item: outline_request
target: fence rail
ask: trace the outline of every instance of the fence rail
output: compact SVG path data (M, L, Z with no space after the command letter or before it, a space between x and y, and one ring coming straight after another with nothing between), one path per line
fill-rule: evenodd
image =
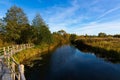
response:
M7 77L9 76L7 75L8 76L4 75L9 73L4 73L6 72L10 72L10 73L9 77L10 76L9 78L12 78L10 79L6 79L8 80L17 80L15 79L20 80L25 80L24 71L24 65L22 64L18 64L14 59L12 56L13 55L16 53L26 49L34 47L34 45L32 44L23 44L19 45L14 45L6 47L0 48L0 60L1 66L0 64L1 68L1 71L0 69L1 75L0 76L0 80L6 80L5 76L6 77ZM4 68L5 67L7 68Z

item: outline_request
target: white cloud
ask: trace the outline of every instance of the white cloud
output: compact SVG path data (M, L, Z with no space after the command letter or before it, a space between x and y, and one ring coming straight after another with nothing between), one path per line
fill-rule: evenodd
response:
M77 32L77 34L87 34L96 35L100 32L104 32L108 34L118 34L119 33L120 35L120 22L119 24L120 19L119 21L115 21L104 23L97 23L91 24L81 27L74 28L71 30L73 33Z
M7 12L7 10L12 4L13 0L0 0L0 18L3 18L4 17L6 12Z
M92 2L88 4L90 5L84 6L86 5L82 6L79 4L79 0L73 0L69 3L71 3L71 6L66 7L56 6L53 7L48 9L43 13L47 13L42 15L44 15L47 22L50 27L50 29L53 33L53 31L57 31L63 29L68 32L70 33L83 34L96 34L100 32L105 32L109 34L119 33L120 28L120 24L116 21L113 20L113 21L105 23L105 22L103 23L102 18L108 14L110 14L110 13L119 9L120 9L120 7L117 7L109 10L104 13L102 13L106 10L105 9L101 9L101 7L99 7L96 5L99 1L100 0L96 0L90 1ZM78 11L84 8L88 10L86 13L75 14L77 13L75 12L80 12ZM99 15L98 20L95 21L95 20L96 19L92 20L91 19L97 17ZM90 18L90 21L91 22L86 22L86 23L83 21L88 20L89 20ZM95 13L99 13L99 14L95 14ZM91 5L92 7L92 8L90 7ZM101 22L102 22L102 23L98 23Z
M5 15L6 11L3 9L1 9L0 12L0 18L3 18Z
M47 20L46 21L50 27L50 29L53 33L53 31L57 31L61 29L63 29L67 31L67 27L72 24L78 23L78 21L79 21L84 17L80 15L81 16L76 16L76 10L77 12L80 8L80 7L77 1L79 0L73 0L69 3L72 5L67 7L59 6L55 6L48 9L43 13L46 13L42 15L46 17L43 17Z
M77 10L78 10L80 6L79 7L77 3L76 6L74 2L72 5L73 6L67 7L62 7L56 6L51 9L50 8L50 12L49 10L48 12L53 14L54 15L49 17L51 18L48 18L50 22L56 21L60 22L58 21L63 21L68 18L74 15ZM51 13L51 11L52 11L52 12Z
M6 6L10 6L12 4L11 1L12 0L8 1L10 0L0 0L0 4Z
M103 18L105 16L115 11L120 9L120 6L113 8L109 10L108 10L98 17L97 19Z
M49 28L51 29L50 30L53 32L58 31L63 29L63 30L67 31L68 30L66 26L66 24L51 24L48 26L53 26Z
M100 0L94 0L91 5L92 6L100 2Z

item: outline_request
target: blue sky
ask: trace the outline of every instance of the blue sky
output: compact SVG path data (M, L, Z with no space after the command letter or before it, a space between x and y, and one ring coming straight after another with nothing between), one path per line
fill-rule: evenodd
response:
M67 32L69 33L82 34L82 35L85 34L96 35L100 32L104 32L108 34L120 34L120 0L0 0L0 18L4 17L7 10L8 9L13 5L17 5L17 6L22 8L26 14L30 22L31 22L36 13L40 13L42 17L49 26L50 29L53 33L53 31L57 31L63 29Z

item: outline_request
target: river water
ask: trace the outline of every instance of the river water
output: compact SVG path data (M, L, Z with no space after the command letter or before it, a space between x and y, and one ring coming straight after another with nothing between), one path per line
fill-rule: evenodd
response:
M69 45L64 45L55 49L55 50L44 55L42 55L43 59L41 61L39 55L34 58L32 59L34 60L29 61L29 67L28 64L26 64L25 69L26 70L25 73L27 80L120 80L120 63L113 63L109 61L104 60L104 58L100 58L98 57L93 53L87 52L83 52L74 47L75 46Z

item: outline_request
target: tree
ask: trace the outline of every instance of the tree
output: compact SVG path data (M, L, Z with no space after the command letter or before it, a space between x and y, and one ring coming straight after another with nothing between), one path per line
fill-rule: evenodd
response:
M40 34L40 27L44 25L45 25L45 23L39 13L37 13L33 19L32 22L32 27L33 27L35 31L34 34L34 39L35 37L34 43L36 44L40 43L42 39L40 38L42 38Z
M51 36L52 36L50 31L48 27L40 15L41 14L36 14L36 15L33 20L32 23L33 28L34 27L36 31L35 36L36 34L36 39L35 43L39 44L40 43L45 42L50 43L51 41Z
M117 34L112 37L115 37L120 38L120 34Z
M46 25L44 21L40 15L38 12L32 21L32 26L37 27L39 27L43 25Z
M4 26L5 26L3 21L4 20L0 19L0 43L2 43L2 40L4 39L3 35L4 37Z
M76 34L71 34L70 37L70 41L73 42L76 38Z
M88 37L88 34L85 34L85 37Z
M107 36L106 33L103 33L101 32L97 35L100 37L106 37Z
M50 44L52 40L52 36L50 31L48 27L44 25L40 27L39 32L39 36L41 40L41 42L44 42Z
M4 20L6 23L6 40L10 42L12 41L16 43L22 43L20 39L21 37L21 32L27 27L24 27L28 24L28 20L25 14L22 9L16 6L12 6L7 12L5 17Z
M2 34L3 33L5 28L5 24L3 20L1 18L0 20L0 34Z
M28 24L28 20L26 16L26 15L22 9L16 6L13 6L7 11L6 16L5 18L4 18L7 23L10 22L14 22L19 25L22 24L20 25L27 24Z
M59 29L58 34L63 35L67 33L63 30L60 30Z
M33 43L34 41L34 33L35 31L33 27L28 24L24 27L27 27L25 29L21 31L21 38L20 39L22 43Z

